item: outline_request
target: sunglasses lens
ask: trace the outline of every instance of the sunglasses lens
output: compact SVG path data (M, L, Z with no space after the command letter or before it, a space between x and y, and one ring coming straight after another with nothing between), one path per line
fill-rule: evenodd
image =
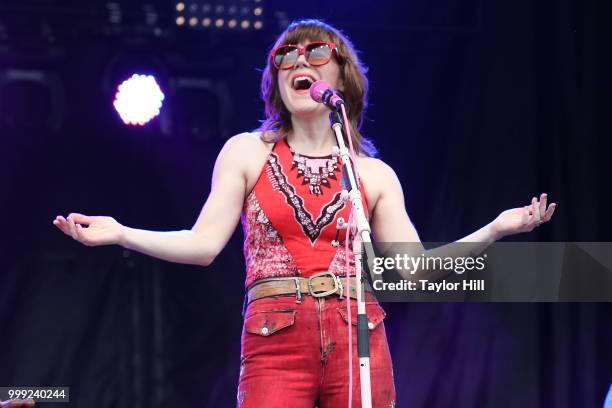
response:
M293 67L298 57L298 49L294 46L283 46L276 51L274 55L274 63L278 69L287 69Z
M327 64L331 58L331 54L332 52L328 44L322 43L312 43L307 48L307 59L310 64L315 66Z

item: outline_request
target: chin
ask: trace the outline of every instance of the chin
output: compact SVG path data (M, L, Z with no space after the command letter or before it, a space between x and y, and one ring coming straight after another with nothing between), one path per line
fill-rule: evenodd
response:
M309 116L325 114L328 112L325 106L316 102L311 99L305 99L303 100L292 100L288 109L292 115L299 116Z

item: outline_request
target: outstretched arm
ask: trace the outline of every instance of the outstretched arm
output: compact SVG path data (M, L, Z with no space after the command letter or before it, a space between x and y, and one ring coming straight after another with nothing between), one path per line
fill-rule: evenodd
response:
M504 211L491 222L478 230L457 241L463 244L459 245L450 244L425 251L415 228L406 213L403 192L395 172L387 165L377 160L374 173L377 181L377 198L373 213L371 224L372 231L378 242L412 242L418 244L418 249L427 256L436 257L459 257L474 256L482 252L489 245L505 236L519 233L532 231L535 227L550 220L557 205L553 203L547 206L547 196L544 192L538 200L535 196L529 205ZM430 279L438 279L449 273L445 271L437 271L419 270L410 276L402 276L406 279L418 279L422 274L427 273Z
M59 216L52 222L64 232L85 245L92 246L116 244L166 261L207 266L211 263L228 241L237 225L244 201L246 189L246 167L244 158L249 156L249 142L245 136L240 135L229 139L218 156L213 173L211 191L194 226L190 230L172 231L151 231L132 228L122 225L111 217L103 216L89 216L72 212L67 218Z

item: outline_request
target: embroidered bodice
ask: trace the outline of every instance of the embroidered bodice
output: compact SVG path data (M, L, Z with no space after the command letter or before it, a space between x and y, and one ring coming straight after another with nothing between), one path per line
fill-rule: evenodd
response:
M342 200L340 181L342 177L342 165L338 156L312 157L299 154L291 149L283 138L274 146L253 189L246 199L241 220L245 237L244 250L247 271L246 286L261 278L276 277L310 276L316 272L329 271L341 276L346 276L345 230L337 231L337 219L341 217L348 221L350 205ZM352 251L349 244L349 263L351 270L350 275L354 275L354 263ZM367 205L362 184L361 187L363 205L367 213Z

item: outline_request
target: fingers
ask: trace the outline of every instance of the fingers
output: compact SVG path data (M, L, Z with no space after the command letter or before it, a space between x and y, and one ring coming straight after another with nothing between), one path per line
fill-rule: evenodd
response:
M72 219L73 219L76 223L88 225L92 222L92 217L77 213L71 213L67 216Z
M57 216L53 222L53 224L57 227L63 232L68 235L70 235L70 229L69 231L68 221L62 216Z
M77 230L76 225L73 218L69 215L67 219L69 224L70 232L71 236L76 240L78 240L78 234Z
M544 215L543 220L545 222L549 221L551 218L556 208L557 204L553 202L553 203L550 204Z
M536 197L533 197L532 200L531 205L531 209L534 223L537 224L539 223L541 219L540 210L540 206L538 201Z
M92 217L88 217L80 214L71 213L66 219L62 216L58 216L53 220L53 224L61 230L67 235L71 236L74 240L80 240L82 235L82 226L76 223L81 219L83 223L88 224L92 222Z
M533 226L536 227L550 220L556 208L556 203L552 203L547 207L547 198L548 198L546 193L541 193L539 202L536 197L532 197L532 201L530 206L528 206L531 217L530 222L534 224Z
M542 220L544 218L545 210L546 212L547 198L547 194L545 193L540 194L539 212Z

